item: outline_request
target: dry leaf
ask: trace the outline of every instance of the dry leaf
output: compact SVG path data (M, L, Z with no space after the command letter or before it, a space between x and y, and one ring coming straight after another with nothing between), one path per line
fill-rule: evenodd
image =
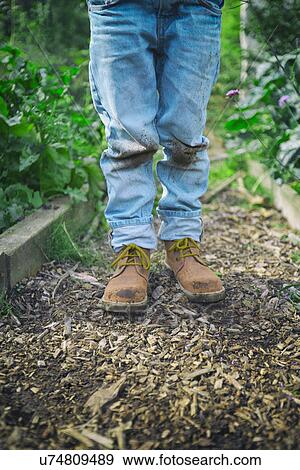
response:
M101 286L101 283L93 276L86 272L72 272L70 275L71 278L75 280L81 281L95 286Z
M85 407L89 408L93 415L100 411L101 411L102 407L108 403L112 401L118 397L119 393L123 386L125 382L125 378L121 378L118 382L108 387L103 387L94 392L86 402Z

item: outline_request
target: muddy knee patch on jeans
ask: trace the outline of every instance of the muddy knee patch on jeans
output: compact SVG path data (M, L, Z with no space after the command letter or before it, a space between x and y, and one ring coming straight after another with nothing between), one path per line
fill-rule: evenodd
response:
M183 166L187 166L191 164L196 162L200 157L196 154L199 152L207 149L208 147L207 142L204 142L199 145L195 146L190 146L176 139L174 139L169 147L171 160L178 165Z
M152 160L154 152L152 151L146 152L146 151L142 153L130 154L124 155L126 154L124 154L114 161L114 168L118 170L119 169L125 169L136 168L145 163Z
M106 150L107 154L110 154L112 149L114 162L114 167L118 169L132 168L136 168L145 163L152 160L154 154L159 148L158 142L150 135L146 133L140 133L139 135L127 132L126 139L122 139L117 136L110 141L111 150Z

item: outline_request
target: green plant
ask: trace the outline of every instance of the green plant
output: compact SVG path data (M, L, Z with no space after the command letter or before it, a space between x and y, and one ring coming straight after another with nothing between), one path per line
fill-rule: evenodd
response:
M224 122L232 112L232 103L224 98L227 91L238 86L240 81L241 65L240 30L240 4L235 0L226 0L224 5L223 12L221 40L221 54L220 73L217 82L214 87L212 96L210 100L208 108L207 131L208 136L214 133L222 137L225 137L224 126Z
M248 10L247 33L251 35L262 44L267 40L275 53L283 54L287 53L294 48L299 37L299 25L297 20L300 14L300 0L289 0L288 2L280 0L273 0L270 2L266 0L246 0L249 6Z
M296 264L300 264L300 250L295 250L291 255L291 260Z
M63 66L59 70L60 77L48 68L37 66L25 58L19 49L6 45L0 48L0 212L0 232L25 215L28 211L41 206L47 199L60 194L69 195L74 201L83 201L94 197L100 200L104 193L104 185L98 162L99 151L104 144L101 133L97 132L98 122L96 114L88 107L89 115L87 119L76 103L70 92L71 83L80 71L80 67Z
M4 292L0 292L0 317L11 315L13 313L13 309L8 299L6 294Z
M44 63L44 58L41 49L46 50L54 63L65 64L73 63L73 54L80 50L87 48L87 40L89 33L89 25L87 7L85 0L65 0L62 2L55 0L45 0L41 1L31 0L0 0L0 41L6 41L10 40L10 43L25 50L35 63Z
M268 190L254 177L248 174L245 174L243 180L245 187L250 193L255 194L262 197L264 200L264 205L269 204L267 205L272 205L272 193Z
M225 126L228 133L241 155L241 148L245 156L258 159L268 167L275 180L279 183L291 183L296 191L299 191L300 169L300 99L298 90L300 83L300 49L280 56L272 57L265 57L265 61L257 70L244 98L236 103L236 113L228 119Z
M297 312L300 312L300 286L299 282L294 284L284 284L283 287L280 292L282 296L288 299L291 303Z
M64 222L63 222L56 225L49 237L45 252L45 254L49 260L78 262L82 263L86 266L99 265L103 264L103 256L100 249L101 243L101 235L94 235L92 239L90 239L87 245L84 238L85 232L71 231Z
M211 164L209 178L209 186L212 187L222 180L224 180L228 178L234 174L240 167L238 160L231 156L225 160Z

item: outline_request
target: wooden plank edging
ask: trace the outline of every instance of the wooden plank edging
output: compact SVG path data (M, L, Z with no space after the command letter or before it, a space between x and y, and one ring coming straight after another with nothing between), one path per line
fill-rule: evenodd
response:
M54 200L44 208L39 209L8 229L4 233L0 235L0 289L6 291L14 287L18 282L27 277L35 275L42 265L46 260L45 251L49 237L55 225L60 222L65 221L69 228L79 229L89 225L95 213L95 209L93 204L85 202L73 205L68 197L62 197Z
M248 166L249 173L253 176L261 179L260 184L268 190L270 191L273 197L273 203L276 208L281 211L282 215L287 221L291 228L300 231L300 195L289 186L287 184L279 185L273 180L269 174L268 170L262 163L249 159Z

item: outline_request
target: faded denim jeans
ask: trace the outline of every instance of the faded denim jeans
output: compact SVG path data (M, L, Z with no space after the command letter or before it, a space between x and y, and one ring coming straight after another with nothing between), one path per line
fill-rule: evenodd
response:
M200 198L207 190L209 170L208 140L203 134L205 126L207 104L219 71L221 16L222 0L88 0L91 31L90 54L90 81L94 105L105 126L108 147L102 154L100 164L107 183L108 202L105 214L112 231L111 243L114 250L119 251L122 246L134 243L144 248L153 249L157 246L153 223L153 206L156 193L155 179L153 173L153 155L161 145L165 156L157 165L157 176L163 188L163 194L158 206L158 213L161 219L159 238L163 240L174 240L187 237L200 241L202 232L201 205Z

